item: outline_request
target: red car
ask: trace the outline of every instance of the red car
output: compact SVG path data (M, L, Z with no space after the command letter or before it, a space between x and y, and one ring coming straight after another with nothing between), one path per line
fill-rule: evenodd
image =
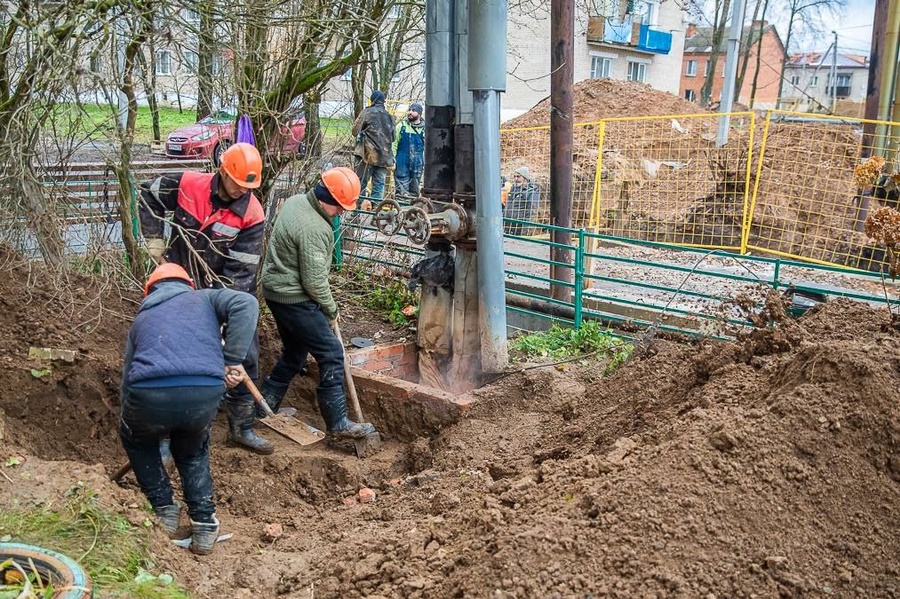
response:
M170 133L167 137L165 145L165 155L170 158L211 158L214 164L218 166L221 153L235 141L235 122L238 114L234 108L224 108L202 119L198 123L180 128ZM275 146L280 153L303 153L305 149L304 143L306 124L305 116L301 113L297 113L287 122L279 126L278 142Z

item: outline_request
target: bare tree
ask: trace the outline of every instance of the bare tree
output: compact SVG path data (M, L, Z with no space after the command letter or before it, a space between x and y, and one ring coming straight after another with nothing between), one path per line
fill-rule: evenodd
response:
M705 78L700 95L700 104L705 107L710 103L719 55L723 47L722 43L724 39L731 4L731 0L715 0L713 16L712 20L713 26L711 41L711 49L707 72Z
M795 33L795 27L799 24L810 30L820 30L824 17L833 15L846 4L845 0L787 0L784 9L786 17L780 21L787 23L784 46L785 52L782 62L779 78L778 97L776 103L776 110L781 106L784 83L784 74L792 49L792 44Z

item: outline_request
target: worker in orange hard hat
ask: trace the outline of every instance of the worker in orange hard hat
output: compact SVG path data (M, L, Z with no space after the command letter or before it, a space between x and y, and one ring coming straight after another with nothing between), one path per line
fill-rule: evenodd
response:
M174 262L186 270L198 288L229 288L255 294L265 226L265 213L259 201L252 192L262 184L262 160L258 150L250 143L235 143L220 155L218 171L214 173L186 172L166 174L141 184L139 209L142 232L150 255L157 263ZM228 392L225 405L229 420L228 442L260 454L272 454L274 446L254 432L254 402L248 389L243 384ZM252 380L258 378L258 341L255 337L243 366ZM164 238L164 224L169 213L171 234L168 243Z
M332 330L338 316L338 307L330 289L329 276L334 241L332 224L333 218L355 208L361 189L359 177L350 168L338 167L323 172L320 180L309 192L289 198L285 201L271 234L261 279L263 295L276 323L283 347L279 359L262 386L262 394L273 410L279 409L292 380L303 368L309 354L317 361L319 375L317 400L329 434L336 437L362 438L376 431L372 424L352 422L348 417L344 385L344 347Z
M147 280L144 299L129 331L125 347L119 428L120 439L141 489L152 506L158 522L169 536L175 535L181 522L182 504L174 499L173 489L160 454L160 443L163 438L171 437L171 452L181 479L181 486L191 524L191 551L202 554L210 553L218 536L219 525L215 511L213 484L209 463L209 430L225 390L242 382L246 373L241 363L253 340L258 323L258 303L253 295L226 289L206 289L192 291L193 281L182 267L172 262L157 267Z

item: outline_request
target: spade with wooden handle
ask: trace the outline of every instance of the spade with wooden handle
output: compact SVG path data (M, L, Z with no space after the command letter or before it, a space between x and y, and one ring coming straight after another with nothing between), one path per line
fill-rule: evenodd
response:
M244 382L251 393L256 403L266 414L264 418L259 419L259 422L300 445L310 445L324 439L326 433L293 417L274 413L252 381L245 377Z

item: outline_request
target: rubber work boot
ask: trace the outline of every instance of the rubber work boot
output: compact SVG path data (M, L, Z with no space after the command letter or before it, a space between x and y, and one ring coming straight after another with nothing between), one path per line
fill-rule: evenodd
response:
M328 435L335 438L352 439L363 438L375 432L375 426L370 423L356 423L348 418L346 402L342 389L337 388L336 392L321 394L318 399L319 407L325 421Z
M196 522L191 520L192 537L191 538L190 551L195 554L202 555L207 555L211 553L219 535L219 522L214 514L212 517L213 522L209 523Z
M172 505L154 508L155 515L160 525L171 539L175 535L180 524L182 503L175 501Z
M296 416L297 410L289 407L282 408L280 407L290 385L273 381L271 377L267 377L263 383L260 392L271 410L275 413L291 417ZM262 408L256 405L256 418L262 418L266 415Z
M253 430L253 425L255 421L255 404L226 396L225 403L229 426L227 437L227 441L229 445L242 447L258 454L267 455L274 453L274 444L258 436Z

